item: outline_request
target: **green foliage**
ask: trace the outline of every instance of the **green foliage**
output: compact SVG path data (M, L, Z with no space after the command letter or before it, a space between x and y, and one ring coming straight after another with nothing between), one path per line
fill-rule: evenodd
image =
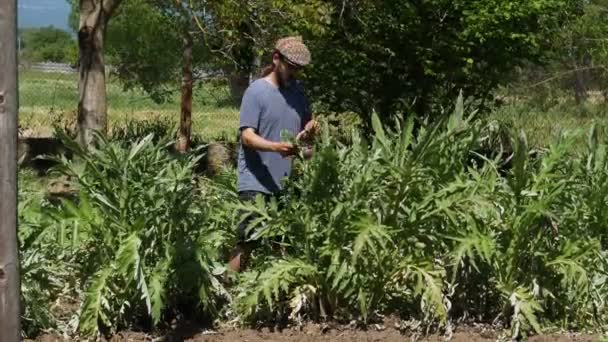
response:
M315 266L317 271L306 278L272 277L256 279L257 289L252 293L263 293L267 288L281 289L291 302L302 287L313 289L314 296L308 300L316 304L317 312L309 312L314 317L334 314L337 310L367 318L378 310L385 310L391 301L402 296L414 307L416 297L424 303L425 309L443 320L447 318L442 291L445 273L434 261L430 252L425 259L414 246L432 246L428 239L436 232L442 219L446 224L449 218L433 212L443 210L449 203L437 203L436 196L447 193L441 186L461 188L458 177L466 167L468 146L476 140L477 129L460 132L465 121L456 114L453 129L444 130L434 127L424 130L416 140L412 135L413 122L409 121L401 132L386 132L375 115L373 122L376 134L369 151L358 136L353 136L354 147L343 146L336 148L332 139L321 142L311 163L303 165L302 176L292 184L280 211L255 207L256 212L263 218L255 235L281 244L292 261L297 258L302 263ZM285 265L280 260L275 265L261 259L259 266L264 268L261 274L274 274ZM423 207L428 216L416 216L418 204ZM291 286L285 286L285 279L293 279ZM281 284L271 283L280 278ZM406 262L401 256L408 256Z
M163 1L150 1L136 0L124 2L115 13L107 34L107 53L109 57L109 62L117 66L116 73L126 89L142 88L157 102L167 101L180 86L185 34L196 30L194 22L190 17L190 12L184 8L181 12L175 3ZM192 35L194 42L193 48L194 66L199 67L207 62L208 54L203 42L197 39L198 35Z
M114 128L111 132L109 140L119 143L128 145L142 137L145 137L151 135L154 143L158 143L162 141L168 141L176 135L177 128L175 127L175 123L167 118L160 118L156 119L149 119L141 121L130 120L124 125Z
M331 7L322 0L289 1L281 0L246 1L220 1L208 2L199 0L192 2L197 5L192 9L196 14L198 26L211 53L215 65L230 73L235 72L246 74L256 71L254 67L254 59L267 55L275 42L280 36L295 34L304 34L317 35L325 32L325 27L330 19L329 14Z
M49 210L44 214L50 216L55 227L68 227L67 237L74 242L63 261L71 266L77 279L74 291L82 295L78 329L85 335L109 331L128 326L139 319L157 325L162 322L166 307L174 308L183 300L190 301L194 307L213 312L216 307L215 303L223 290L221 284L215 279L219 249L230 235L220 234L209 227L207 208L199 204L202 200L196 190L192 172L200 157L173 158L168 152L166 139L154 145L152 135L132 143L127 147L120 143L109 142L100 136L98 147L86 153L64 135L62 140L77 158L73 161L62 159L58 170L73 179L79 190L78 199L67 199L55 210Z
M21 50L22 54L20 57L24 60L32 63L39 62L49 62L76 63L77 51L76 41L69 33L57 28L51 27L21 29L19 33L21 40Z
M59 242L62 236L59 230L55 236L51 235L51 230L47 228L48 222L42 212L51 205L44 200L41 185L36 180L34 175L26 171L21 171L19 175L19 238L21 285L22 301L24 308L22 315L22 331L27 336L33 336L44 330L58 328L56 322L61 313L50 303L58 303L62 294L62 284L69 278L69 268L59 261L61 257L56 248L57 244L52 241L54 237ZM49 258L52 254L55 258Z
M464 316L490 321L500 317L511 326L515 337L556 325L565 328L597 327L607 311L603 303L606 263L604 250L606 225L604 217L606 158L604 144L596 131L592 131L588 151L573 155L571 147L574 137L567 136L535 157L530 156L525 136L512 134L514 150L509 171L499 170L500 160L492 160L476 154L483 141L493 138L485 123L472 121L472 115L466 115L460 98L453 114L437 123L423 127L413 135L413 120L395 123L393 131L385 129L376 115L372 117L374 133L367 143L356 133L351 139L353 145L342 145L326 134L316 147L314 159L303 164L297 178L288 182L286 195L278 202L237 205L239 209L259 216L250 224L261 247L255 253L250 271L244 275L236 297L236 309L246 317L259 320L271 320L270 314L281 314L296 319L326 317L371 320L378 314L397 310L403 315L445 325Z
M65 199L56 207L42 200L34 191L23 192L21 242L23 262L26 333L54 327L71 333L75 327L68 323L75 313L82 335L107 332L143 322L160 327L183 302L196 303L199 309L220 317L234 313L244 321L355 319L371 323L381 314L397 312L405 319L418 319L428 326L445 326L466 316L484 322L502 320L516 337L554 327L568 329L603 328L608 312L605 302L608 240L606 236L608 173L607 143L600 125L590 130L585 148L574 152L571 145L581 137L566 134L548 148L531 154L524 134L508 132L513 150L508 163L478 154L485 142L495 140L493 123L473 120L475 114L467 114L461 96L452 114L435 123L420 127L415 134L413 117L384 127L376 114L371 119L374 132L367 140L354 129L350 137L332 136L327 122L310 161L296 161L296 175L287 182L284 196L269 203L238 203L233 169L213 180L201 179L196 186L192 169L199 159L195 155L176 158L168 154L166 140L155 141L152 135L132 143L124 142L142 132L161 132L154 128L141 128L111 143L100 137L99 145L86 154L64 136L64 141L77 157L72 161L62 159L58 170L71 177L79 191L76 198ZM235 277L229 295L217 279L223 271L221 250L232 247L233 233L226 229L236 226L242 215L257 214L251 223L252 239L258 242L247 271ZM81 307L70 314L40 308L63 297ZM224 296L232 302L230 307L220 305Z
M323 1L330 9L331 19L323 34L310 39L314 65L308 76L312 94L316 101L338 111L349 110L364 114L368 121L374 109L384 117L413 111L420 116L441 113L440 108L451 105L450 100L462 89L466 95L483 101L489 99L491 92L497 85L505 83L516 66L528 61L538 61L547 52L554 29L570 12L571 1L556 0L514 1L392 1L348 1Z
M313 53L313 66L306 71L310 93L328 109L363 113L369 134L360 134L357 116L324 115L324 130L311 161L297 160L295 176L287 181L285 194L278 200L243 204L237 201L234 169L213 180L196 178L197 152L186 156L171 156L168 142L176 132L171 122L151 120L116 129L87 154L65 136L61 137L76 159L61 158L58 171L72 180L79 193L55 206L27 187L20 195L20 243L23 275L24 331L27 336L48 328L74 333L70 315L75 315L81 335L93 335L136 326L160 327L186 303L195 303L197 313L203 311L217 317L234 312L242 320L355 319L370 323L383 314L398 312L402 318L422 320L425 325L443 327L467 317L483 322L502 320L516 338L555 327L567 329L605 329L608 316L607 298L608 147L604 128L595 125L587 136L563 134L542 149L524 133L474 119L475 112L468 115L462 93L486 100L495 87L507 81L509 73L525 62L541 62L549 50L580 62L591 55L595 61L605 57L605 1L534 0L530 1L335 1L331 0L283 1L203 1L179 2L124 1L108 29L109 56L127 88L141 87L158 101L168 99L169 91L178 81L184 33L194 34L196 64L247 74L254 71L253 64L279 35L303 34ZM246 214L257 214L249 227L258 243L247 272L237 275L229 295L219 281L223 249L232 247L233 233L227 230ZM31 42L62 45L66 35L42 29ZM486 146L497 141L509 149L482 154ZM67 301L80 307L68 313L58 309ZM129 93L120 93L128 107L133 108ZM77 94L66 87L65 104ZM563 23L568 24L552 39L548 38ZM566 42L564 49L556 49L555 40ZM226 297L234 306L221 306ZM455 106L449 101L461 92ZM47 56L61 55L52 48Z
M517 96L519 102L545 111L552 107L564 107L564 103L571 107L570 111L580 114L588 115L594 112L594 106L599 104L601 108L606 100L607 91L606 84L608 57L608 46L605 38L608 33L608 13L606 9L608 2L604 0L578 1L572 1L573 6L566 21L556 29L551 38L550 43L541 65L528 64L513 74L513 82L509 84L505 93L508 97Z
M114 16L107 32L107 54L109 58L108 62L117 66L116 72L127 89L141 87L159 102L165 100L170 94L170 89L165 86L171 83L179 85L179 74L181 58L181 44L179 31L174 28L169 20L162 15L159 10L147 1L126 1L118 10Z
M592 57L599 64L604 64L608 55L608 45L604 38L608 30L608 24L606 24L607 15L605 10L608 3L606 0L593 0L589 1L577 1L572 17L556 36L555 47L558 53L563 52L567 52L569 57L574 59L580 63L586 54Z

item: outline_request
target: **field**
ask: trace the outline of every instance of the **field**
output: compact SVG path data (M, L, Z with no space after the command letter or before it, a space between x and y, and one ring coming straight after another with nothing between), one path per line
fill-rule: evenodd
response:
M30 130L30 134L48 136L54 123L74 120L78 95L76 74L57 74L25 71L21 71L20 76L20 127ZM229 93L225 87L198 84L195 88L192 119L193 119L193 133L207 139L215 138L225 134L234 140L234 133L238 120L238 110L230 104ZM160 104L154 102L142 92L135 90L125 91L117 80L110 79L107 89L109 126L122 125L131 120L137 120L158 118L178 124L179 120L179 89L170 97L170 101Z
M296 162L295 172L280 203L239 203L235 191L235 171L227 166L218 176L199 172L202 149L177 157L166 149L174 137L169 128L163 136L129 135L109 138L88 154L78 149L67 136L58 136L75 158L57 160L50 178L40 178L28 169L20 170L20 236L24 302L24 335L51 342L62 336L115 336L113 341L142 340L164 335L194 341L396 341L404 338L438 340L453 334L454 341L523 339L598 341L608 327L608 283L607 224L608 164L603 103L591 104L586 111L570 111L570 104L558 104L540 111L541 106L513 103L494 110L487 121L472 119L460 98L449 120L415 130L413 121L408 120L395 127L384 127L375 115L372 121L373 132L364 138L359 131L345 131L326 121L311 162ZM49 127L73 113L76 89L74 76L27 73L21 73L21 128L35 134L48 134ZM226 105L228 94L222 87L201 86L195 93L194 133L207 141L223 136L233 137L239 111ZM139 92L123 91L117 81L111 81L108 92L111 127L126 128L131 120L169 120L171 126L178 118L177 94L171 103L156 105ZM224 264L236 241L235 226L244 214L256 215L249 228L258 244L245 273L231 274ZM45 185L55 177L65 178L73 190L59 198L47 195ZM194 321L194 329L176 337L176 325ZM504 134L493 129L492 121L506 122L511 130ZM559 137L562 129L572 131L573 136ZM204 328L220 333L206 335Z
M78 79L73 75L20 71L20 105L17 240L18 245L19 263L19 290L12 281L6 289L20 300L21 337L41 341L304 341L511 341L608 341L608 10L608 0L454 1L174 1L103 1L72 2L70 20L82 18L75 35L48 28L17 30L19 64L25 68L39 61L78 62L85 73L111 67L121 75L107 78L107 98L92 98L92 106L107 101L108 131L77 143L75 131L96 118L76 116ZM292 167L274 194L247 201L238 193L236 160L239 112L228 86L241 83L245 75L262 68L273 84L301 74L320 129L311 141L301 141L281 130L281 146L310 144L311 149L294 149ZM208 79L195 85L192 144L176 143L180 110L180 82L189 69L219 71L227 79ZM124 83L155 88L169 100L157 104L139 88L125 90ZM263 183L273 166L262 164L252 170ZM233 261L242 250L242 268L237 272ZM299 99L283 96L288 105L304 104ZM11 33L15 21L2 21ZM247 153L246 164L260 159ZM2 254L0 264L15 257Z
M517 130L526 131L531 147L542 147L556 141L563 131L586 131L593 123L603 125L608 123L608 107L599 99L591 101L582 107L576 106L572 100L564 100L568 94L564 94L553 100L544 99L543 103L534 102L524 98L516 98L492 111L489 118L506 124ZM58 74L24 71L20 73L20 126L34 135L49 136L54 123L74 120L77 97L77 76L70 74ZM234 132L238 124L238 108L232 106L228 91L223 84L209 85L202 82L195 87L193 110L193 133L206 140L218 138L234 140ZM179 89L175 87L175 92L168 102L157 104L141 91L133 90L125 91L118 80L110 78L108 86L109 127L123 125L132 120L155 119L168 120L177 125L179 118Z
M576 105L569 94L559 94L553 98L542 98L542 101L523 97L512 99L502 106L494 109L490 117L517 130L523 130L529 138L530 145L538 148L547 146L556 141L563 132L583 132L589 129L593 124L605 126L608 122L608 107L603 99L596 98L582 105ZM532 91L532 96L542 97L542 95L535 95ZM584 144L584 141L579 141L579 144Z

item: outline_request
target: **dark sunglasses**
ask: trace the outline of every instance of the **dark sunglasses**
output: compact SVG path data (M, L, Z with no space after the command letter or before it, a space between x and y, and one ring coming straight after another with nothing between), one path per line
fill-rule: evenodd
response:
M286 63L289 67L295 71L300 71L302 68L303 67L294 63L285 56L281 54L280 53L281 60Z

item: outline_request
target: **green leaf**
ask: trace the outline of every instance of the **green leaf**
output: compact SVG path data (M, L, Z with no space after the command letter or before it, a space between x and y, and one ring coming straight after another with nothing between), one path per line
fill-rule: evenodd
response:
M165 258L159 262L155 268L154 272L150 275L149 282L149 288L151 307L151 315L155 325L156 325L160 322L161 312L164 306L165 286L170 270L170 259Z
M122 275L128 278L130 277L135 280L138 279L140 262L139 250L141 245L141 241L137 235L137 233L133 233L122 240L116 256L115 262L118 274Z
M388 142L383 126L377 113L373 112L371 120L372 120L372 127L374 131L375 135L375 137L382 145L383 146L388 146Z
M512 321L513 321L512 325L514 329L514 335L519 335L519 330L522 323L526 324L530 324L537 334L542 334L542 329L535 314L543 311L541 306L525 288L520 287L515 290L510 297L511 305L513 306L514 312Z
M85 294L80 317L79 330L86 335L92 335L99 330L98 323L107 324L110 322L109 321L103 304L106 300L107 283L113 271L112 267L107 267L97 272L94 276Z
M461 90L457 99L457 100L453 114L450 117L448 123L448 129L449 131L453 131L454 129L458 128L462 125L464 114L464 102L462 90Z
M352 262L355 263L365 249L368 254L378 256L381 251L386 249L389 244L393 244L391 238L385 226L372 221L369 217L364 217L355 223L355 226L357 235L354 241L353 247Z

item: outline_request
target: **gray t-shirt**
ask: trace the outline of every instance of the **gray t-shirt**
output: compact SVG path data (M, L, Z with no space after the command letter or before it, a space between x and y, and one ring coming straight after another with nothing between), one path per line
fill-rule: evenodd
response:
M250 84L243 97L240 112L240 130L247 128L254 128L257 134L269 141L281 142L281 130L288 130L295 136L300 132L311 118L310 106L301 86L294 82L289 88L280 88L276 87L264 79L258 79ZM283 158L279 153L254 151L241 144L239 148L238 161L238 182L237 187L238 191L256 191L271 194L282 190L282 180L290 175L292 164L291 158Z

